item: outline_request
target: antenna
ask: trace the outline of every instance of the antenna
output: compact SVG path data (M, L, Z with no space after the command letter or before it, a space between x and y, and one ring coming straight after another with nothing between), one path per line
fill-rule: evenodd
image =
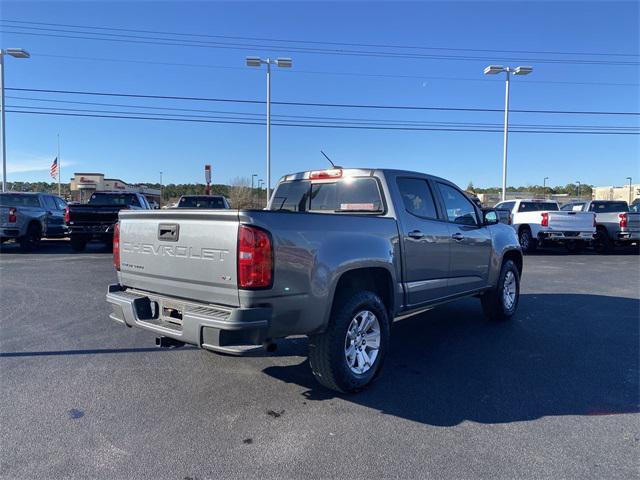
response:
M320 151L325 158L327 159L334 169L339 168L343 168L340 166L335 165L331 159L321 150Z

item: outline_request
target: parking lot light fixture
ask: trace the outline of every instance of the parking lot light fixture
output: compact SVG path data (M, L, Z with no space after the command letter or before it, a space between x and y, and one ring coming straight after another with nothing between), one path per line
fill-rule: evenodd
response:
M20 59L29 58L30 54L25 50L21 48L9 48L7 49L0 49L0 107L1 111L0 113L1 131L0 135L2 146L2 161L3 169L2 192L6 191L7 178L5 128L6 123L5 118L5 106L4 83L4 56L7 55Z
M501 65L490 65L484 68L484 75L495 75L503 72L506 73L505 98L504 119L503 157L502 186L502 193L501 198L504 202L506 198L507 166L508 127L509 94L510 74L519 75L521 76L530 74L533 70L533 68L529 66L505 67Z
M630 207L633 201L632 186L632 177L626 177L626 178L629 182L629 201L628 203Z
M271 103L270 97L271 71L271 66L274 65L283 68L292 68L292 58L280 57L276 59L255 57L256 56L251 56L246 58L246 65L250 67L259 67L264 64L266 67L266 81L267 85L266 100L266 136L267 176L267 186L266 201L268 205L271 189L271 146L270 137L271 117L270 113Z
M546 200L547 196L546 181L550 178L548 177L544 177L543 182L543 192Z

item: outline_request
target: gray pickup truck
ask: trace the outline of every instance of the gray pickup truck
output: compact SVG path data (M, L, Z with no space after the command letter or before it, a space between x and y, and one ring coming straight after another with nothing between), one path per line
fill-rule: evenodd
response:
M503 321L513 316L517 309L523 258L514 229L499 222L495 210L481 210L458 187L444 179L409 171L338 168L287 175L281 179L266 210L201 210L121 211L114 238L114 261L119 283L109 286L106 301L112 305L111 320L156 333L158 345L193 344L216 352L241 353L257 346L274 347L273 339L294 335L308 335L310 366L317 380L326 387L347 393L360 390L376 377L388 352L392 321L464 296L478 296L487 317Z
M28 251L38 247L42 238L59 238L67 236L68 230L64 218L67 205L62 198L51 194L23 192L8 192L0 194L0 242L4 243L6 241L12 239L19 243L22 250Z
M570 211L591 212L595 213L596 233L593 244L596 251L603 253L610 252L617 245L628 245L640 243L640 213L630 211L627 202L621 201L594 200L594 201L584 201L568 203L562 206L561 210Z

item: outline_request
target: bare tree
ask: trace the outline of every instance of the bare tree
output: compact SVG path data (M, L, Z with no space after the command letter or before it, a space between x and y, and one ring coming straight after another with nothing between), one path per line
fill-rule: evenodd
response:
M256 196L250 186L250 180L245 177L235 177L230 181L229 196L229 201L232 208L237 209L261 208L262 206L257 200Z

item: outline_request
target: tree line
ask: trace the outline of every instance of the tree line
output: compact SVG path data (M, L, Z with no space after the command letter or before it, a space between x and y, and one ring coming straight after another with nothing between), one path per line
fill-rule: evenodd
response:
M563 186L551 186L531 185L515 187L511 186L507 187L507 192L528 192L541 195L566 194L573 197L582 196L588 196L592 195L593 185L587 184L581 184L578 188L577 184L570 183ZM483 188L475 187L472 182L469 182L466 188L466 191L477 194L482 193L501 193L501 187L493 187Z

